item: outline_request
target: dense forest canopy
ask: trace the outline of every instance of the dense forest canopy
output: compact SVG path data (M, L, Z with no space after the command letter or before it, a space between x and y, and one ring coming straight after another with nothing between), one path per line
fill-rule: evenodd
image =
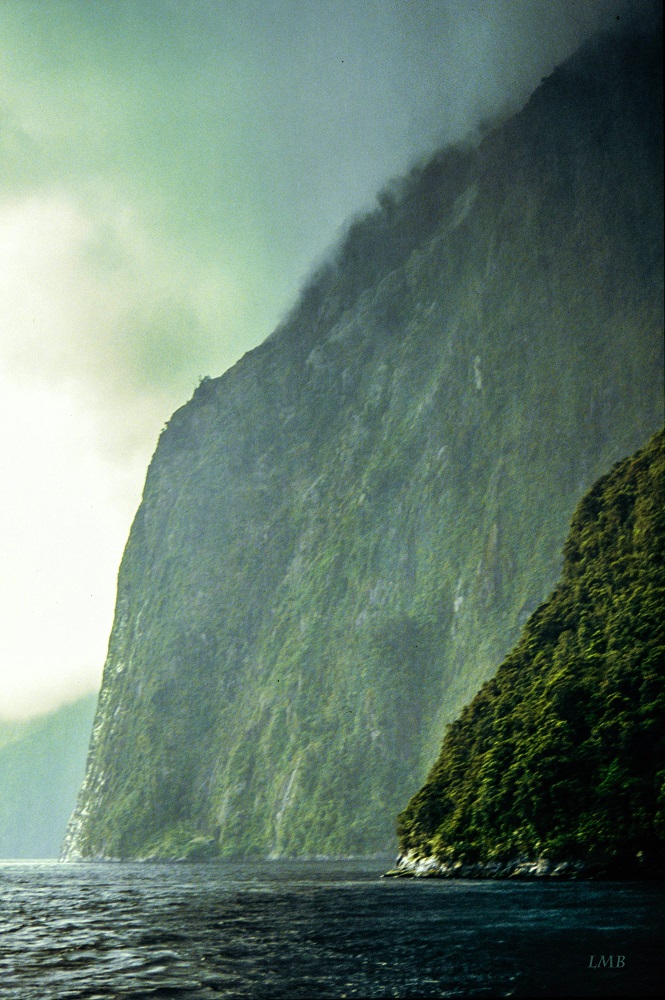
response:
M659 431L646 446L599 480L577 505L564 551L563 577L552 595L530 618L515 649L448 730L438 759L425 784L400 816L401 851L444 861L494 861L520 857L576 860L637 870L663 868L665 837L665 490L665 431Z

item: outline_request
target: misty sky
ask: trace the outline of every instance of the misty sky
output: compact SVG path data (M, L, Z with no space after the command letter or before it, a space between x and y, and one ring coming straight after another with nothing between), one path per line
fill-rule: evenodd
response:
M159 431L174 409L188 399L202 374L218 375L268 335L293 302L300 284L351 215L370 206L381 185L438 146L472 133L480 121L517 107L546 74L594 30L614 20L620 4L606 0L0 0L0 673L0 717L23 716L43 711L98 687L113 611L117 568Z

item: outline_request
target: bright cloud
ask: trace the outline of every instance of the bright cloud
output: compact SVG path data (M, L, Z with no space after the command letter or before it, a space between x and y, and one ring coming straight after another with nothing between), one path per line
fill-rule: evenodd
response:
M186 256L159 243L125 206L91 212L62 195L32 195L0 205L0 300L3 304L0 331L0 357L7 369L29 380L65 388L84 397L96 415L105 446L125 451L150 444L175 403L192 393L202 362L224 364L223 351L211 349L215 329L236 325L242 312L242 295L231 277L217 267L187 260Z
M91 214L63 195L29 195L0 205L0 460L0 715L14 716L37 711L98 686L112 616L117 569L146 468L161 426L178 403L191 394L211 330L238 309L234 284L212 268L193 268L153 242L129 210Z
M70 394L35 385L20 385L0 375L0 497L2 508L0 537L0 707L4 716L20 716L49 708L55 703L94 690L99 681L112 617L116 573L127 533L127 503L118 503L119 482L95 449L90 419Z

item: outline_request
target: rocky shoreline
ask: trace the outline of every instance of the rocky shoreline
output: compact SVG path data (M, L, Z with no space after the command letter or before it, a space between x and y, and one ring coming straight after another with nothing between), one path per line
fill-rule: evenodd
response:
M620 861L614 860L594 862L571 860L554 862L546 858L534 859L522 856L501 861L471 862L456 861L448 862L441 861L434 857L423 857L407 854L397 856L396 867L385 873L384 877L407 878L472 879L503 879L507 878L522 879L553 878L562 880L625 879L663 878L663 869L657 866L646 865L641 858Z

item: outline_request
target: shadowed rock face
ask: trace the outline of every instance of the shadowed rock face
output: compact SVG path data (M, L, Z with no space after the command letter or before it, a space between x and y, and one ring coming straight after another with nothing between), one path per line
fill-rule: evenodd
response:
M66 858L370 853L392 849L394 820L435 759L443 726L495 670L531 612L548 594L560 573L560 552L574 506L594 478L648 439L662 415L662 253L661 56L657 38L600 39L547 79L522 111L472 150L447 150L383 193L376 211L356 221L275 334L220 378L203 381L190 402L175 413L160 438L120 569L116 612L86 778L64 847Z
M576 510L565 546L563 576L549 599L529 618L518 645L448 730L439 757L426 782L399 817L401 854L394 875L434 877L661 877L665 871L665 624L665 430L659 431L644 448L617 465L586 494Z

